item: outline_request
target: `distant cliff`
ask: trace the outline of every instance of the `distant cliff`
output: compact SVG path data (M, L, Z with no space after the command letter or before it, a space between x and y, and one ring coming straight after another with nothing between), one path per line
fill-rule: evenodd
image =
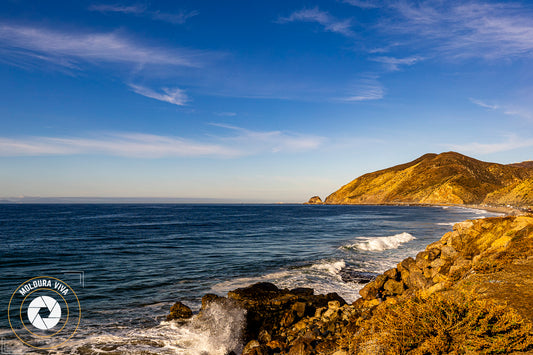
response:
M323 203L328 204L383 204L406 203L435 204L490 204L524 206L533 204L533 166L528 162L505 165L480 161L455 152L447 152L439 154L426 154L411 162L360 176L327 197Z

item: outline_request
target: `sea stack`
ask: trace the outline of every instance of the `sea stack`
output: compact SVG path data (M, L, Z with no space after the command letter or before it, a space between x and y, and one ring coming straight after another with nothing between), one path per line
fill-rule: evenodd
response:
M319 196L314 196L309 199L309 201L305 204L323 204L323 202Z

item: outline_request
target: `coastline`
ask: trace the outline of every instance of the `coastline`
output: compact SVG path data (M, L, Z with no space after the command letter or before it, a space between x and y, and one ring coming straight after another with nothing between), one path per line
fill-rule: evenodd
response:
M423 342L405 347L405 330L390 334L396 325L413 326L408 322L418 322L417 327L434 327L423 319L417 319L421 312L432 317L436 308L448 307L452 317L482 317L471 321L484 323L484 314L492 314L498 322L506 324L506 328L499 332L478 335L475 324L462 325L461 333L454 333L451 340L447 338L446 351L440 349L438 353L467 350L488 353L511 350L519 352L533 352L533 313L526 311L533 309L533 303L528 284L533 275L533 215L514 216L516 209L471 205L452 205L456 207L472 208L507 214L503 216L459 222L447 233L416 256L405 259L394 268L379 275L359 292L361 297L349 306L337 294L313 295L313 289L280 289L270 283L261 283L231 291L226 298L207 294L202 300L202 309L197 317L202 318L214 304L229 309L246 309L247 319L244 326L244 342L237 352L245 355L296 354L366 354L393 350L404 353L408 350L425 349ZM432 333L420 334L418 329L411 330L429 342L443 341ZM493 346L491 336L500 342ZM395 318L394 325L386 321ZM507 284L506 280L513 280L513 284Z
M501 213L507 215L520 215L528 213L528 207L510 206L496 206L480 204L449 204L445 203L439 204L433 204L401 202L381 203L375 203L377 204L370 203L336 204L323 202L319 203L314 203L306 202L302 204L313 205L346 205L369 206L409 206L432 207L455 207L471 209L481 210L494 213Z

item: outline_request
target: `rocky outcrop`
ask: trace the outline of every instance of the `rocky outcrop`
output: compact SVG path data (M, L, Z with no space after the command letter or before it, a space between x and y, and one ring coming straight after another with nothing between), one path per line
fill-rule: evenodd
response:
M243 334L243 343L248 344L243 353L256 353L260 354L258 348L283 351L291 346L291 341L297 338L289 331L302 320L315 315L317 311L327 309L330 304L339 308L346 305L345 301L335 293L324 295L314 295L313 290L308 288L280 289L271 283L258 283L247 287L234 290L229 292L227 297L221 297L211 294L204 296L202 300L202 309L199 314L200 317L203 311L213 302L218 303L226 303L230 302L246 310L246 324ZM304 329L303 323L299 324L300 329ZM260 344L259 348L254 344Z
M361 298L356 302L367 307L379 304L381 300L406 294L428 296L435 292L450 288L453 284L467 275L483 269L489 264L498 264L510 250L515 250L519 242L533 246L533 217L522 216L520 217L490 218L480 220L460 222L454 225L453 231L446 234L438 241L427 246L425 251L418 253L415 259L408 258L399 263L397 267L387 271L365 286L360 292ZM526 258L533 255L533 249L529 249L517 257Z
M323 204L323 202L319 196L314 196L309 199L309 201L305 204Z
M520 206L533 204L533 195L523 196L522 191L531 191L533 182L533 169L527 164L505 165L480 161L454 152L437 154L427 154L411 162L360 176L327 197L323 203L330 204L477 204L496 202L501 205L520 203ZM512 189L515 195L512 195L502 189ZM496 194L492 197L487 199L491 194Z

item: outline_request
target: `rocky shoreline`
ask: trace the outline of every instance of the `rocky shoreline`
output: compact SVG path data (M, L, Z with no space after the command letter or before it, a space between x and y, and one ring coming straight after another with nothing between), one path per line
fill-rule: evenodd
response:
M280 289L271 283L260 283L231 291L225 297L209 294L202 297L202 307L197 316L179 301L172 308L167 320L186 322L192 317L200 319L208 316L210 307L242 311L244 315L239 346L227 354L260 355L286 354L291 355L318 354L386 354L409 353L416 354L475 353L533 353L533 227L533 215L488 218L458 223L438 241L429 245L414 258L407 258L391 269L378 276L359 291L362 296L350 305L335 293L316 295L310 288Z

